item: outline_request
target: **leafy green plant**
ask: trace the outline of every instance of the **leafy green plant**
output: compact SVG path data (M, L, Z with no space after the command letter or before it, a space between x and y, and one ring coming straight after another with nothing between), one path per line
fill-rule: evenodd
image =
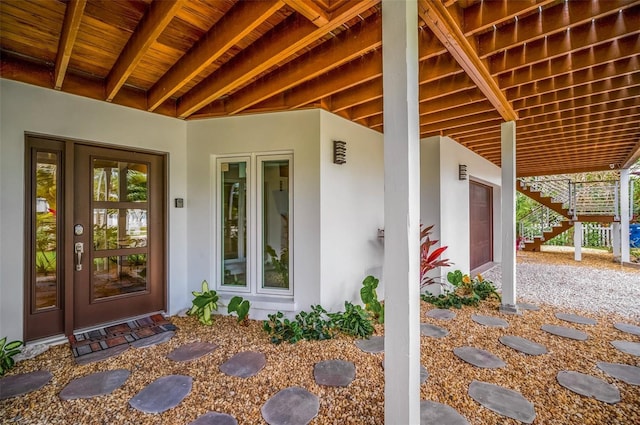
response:
M384 305L379 302L376 290L379 283L379 280L373 276L369 275L363 281L363 286L360 290L360 295L362 300L365 305L365 309L370 312L374 319L378 321L378 323L384 323Z
M20 352L19 347L23 345L23 342L18 340L9 342L7 344L7 337L3 337L5 338L0 339L0 376L4 375L4 374L14 366L15 362L13 357Z
M433 225L429 226L422 226L420 236L421 240L420 255L420 284L421 288L427 285L435 283L435 277L428 277L428 272L438 267L447 267L453 265L449 261L449 259L442 259L440 258L448 246L443 246L431 251L432 246L438 243L438 240L431 240L430 236Z
M368 338L374 333L374 328L371 322L370 314L359 305L355 305L345 300L345 311L336 313L328 313L328 316L331 318L333 326L340 331L349 335L364 338Z
M227 308L228 313L230 314L234 312L237 314L237 320L239 323L241 322L246 324L248 319L248 315L250 307L250 303L248 300L244 300L241 296L234 296L230 301Z
M488 298L493 297L500 301L501 298L492 282L484 279L480 274L472 279L467 275L462 273L459 269L448 273L447 278L448 282L453 286L454 290L452 291L444 289L442 294L435 296L428 292L421 295L421 299L434 305L440 308L460 308L464 305L477 306L479 302Z
M315 306L311 305L311 312L302 311L295 316L295 320L288 320L281 311L267 316L269 319L263 322L263 330L271 335L271 342L275 344L279 344L284 341L291 343L295 343L302 339L311 340L320 340L331 339L333 336L331 320L327 314L326 310L319 305Z
M198 317L200 322L206 325L212 325L212 312L217 310L219 304L217 304L219 297L215 290L209 290L208 284L206 280L203 280L201 288L201 292L193 291L192 293L195 297L192 301L193 306L192 307L187 314L190 315L194 315Z

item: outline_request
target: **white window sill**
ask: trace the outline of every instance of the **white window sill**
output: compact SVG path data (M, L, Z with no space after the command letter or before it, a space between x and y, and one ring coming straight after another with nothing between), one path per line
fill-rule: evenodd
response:
M269 310L275 312L275 311L290 312L297 311L297 304L292 297L273 296L255 295L248 294L228 293L217 291L220 298L219 303L226 306L233 297L237 295L241 296L251 303L251 309Z

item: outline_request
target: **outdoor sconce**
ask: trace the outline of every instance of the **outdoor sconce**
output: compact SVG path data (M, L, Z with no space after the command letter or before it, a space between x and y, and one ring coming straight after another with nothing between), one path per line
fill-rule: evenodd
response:
M461 164L459 164L459 180L467 180L467 165Z
M334 141L333 144L334 144L333 148L334 156L333 162L336 164L346 164L346 142L342 141Z

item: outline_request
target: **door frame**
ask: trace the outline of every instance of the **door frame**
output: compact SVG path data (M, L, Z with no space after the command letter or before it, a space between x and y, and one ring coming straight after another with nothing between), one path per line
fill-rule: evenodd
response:
M23 285L24 289L23 310L23 341L31 341L63 334L67 336L72 335L75 329L74 310L74 260L73 255L68 255L73 251L74 237L73 229L74 223L74 216L68 208L64 208L63 217L59 224L64 228L59 232L62 245L57 252L63 252L62 277L60 300L62 312L63 328L61 332L29 338L27 334L29 329L29 318L31 314L31 287L32 279L31 266L33 247L30 237L32 233L32 211L35 207L32 199L32 186L26 184L31 182L32 164L31 153L34 142L62 144L62 173L64 177L59 191L63 192L59 196L65 206L74 205L74 165L75 157L74 153L76 145L110 149L148 154L161 156L163 160L162 179L163 188L161 201L163 217L162 231L164 235L164 246L160 247L164 260L161 269L163 273L163 284L162 307L163 311L167 311L169 272L169 171L169 153L149 149L62 137L30 132L24 132L24 149L25 165L23 179L25 183L24 190L24 232Z

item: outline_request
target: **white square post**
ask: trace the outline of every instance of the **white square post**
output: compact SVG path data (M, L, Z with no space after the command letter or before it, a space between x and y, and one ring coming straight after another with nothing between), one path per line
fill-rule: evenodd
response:
M630 262L630 228L629 224L630 218L629 185L630 169L622 169L620 172L620 208L621 248L621 262Z
M501 230L502 242L502 303L500 307L500 311L513 314L520 314L516 299L516 183L516 121L509 121L501 124L501 180L502 226Z
M416 0L399 1L382 0L384 117L384 150L385 188L384 203L385 225L384 281L385 304L385 424L420 424L420 392L419 388L420 354L419 244L420 160L418 94L418 8Z
M620 222L612 222L611 225L611 241L614 261L619 262L621 258L621 241Z
M582 251L581 251L583 239L583 229L582 222L574 222L574 261L582 261Z

